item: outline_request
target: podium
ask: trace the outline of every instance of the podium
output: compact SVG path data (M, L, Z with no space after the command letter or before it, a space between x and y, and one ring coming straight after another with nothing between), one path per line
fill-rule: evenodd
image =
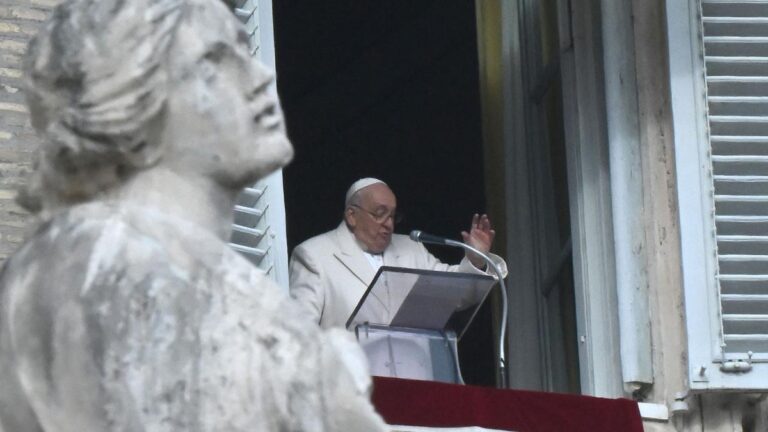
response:
M379 270L347 322L347 329L354 332L368 359L372 375L378 376L458 383L463 383L459 368L456 344L466 330L496 281L493 277L487 275L437 271L383 266Z

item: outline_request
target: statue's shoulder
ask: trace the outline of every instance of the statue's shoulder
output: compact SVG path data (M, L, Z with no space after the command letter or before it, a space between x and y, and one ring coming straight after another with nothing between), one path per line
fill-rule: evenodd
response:
M153 281L181 286L194 286L202 289L207 285L227 278L237 286L260 278L260 271L231 249L225 242L213 235L158 214L104 203L92 203L70 208L53 216L41 224L16 253L5 264L0 285L7 289L22 285L47 293L65 290L72 295L87 293L95 286L115 288Z
M9 276L19 272L32 275L43 274L50 276L60 270L72 273L77 271L80 266L87 264L85 257L92 255L106 235L119 236L121 230L116 228L124 224L103 206L88 206L88 210L78 207L59 212L43 220L21 246L5 263L3 273L4 279L3 284L7 285Z

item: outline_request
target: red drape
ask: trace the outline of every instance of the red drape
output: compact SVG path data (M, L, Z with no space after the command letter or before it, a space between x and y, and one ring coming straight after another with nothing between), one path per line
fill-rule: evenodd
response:
M422 381L374 377L373 403L388 424L441 427L477 426L526 432L554 432L558 431L577 432L644 432L637 403L626 399L610 399L576 395L516 390L505 390Z

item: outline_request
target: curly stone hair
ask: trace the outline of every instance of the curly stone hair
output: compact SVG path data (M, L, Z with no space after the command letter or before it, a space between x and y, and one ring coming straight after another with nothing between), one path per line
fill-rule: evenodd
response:
M156 130L153 126L162 114L167 95L168 74L162 64L168 53L176 30L189 5L203 0L68 0L56 7L51 18L31 42L24 61L27 97L33 126L43 140L32 174L25 189L19 194L19 204L35 212L84 201L122 181L136 171L156 163L163 150L157 146L158 140L149 139Z

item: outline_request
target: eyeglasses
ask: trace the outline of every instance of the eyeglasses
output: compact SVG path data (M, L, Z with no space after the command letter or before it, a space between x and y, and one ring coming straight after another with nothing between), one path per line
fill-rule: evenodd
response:
M374 222L381 224L385 223L390 217L394 221L392 222L396 224L401 222L403 218L402 214L396 211L386 212L388 211L373 212L362 207L358 205L352 204L351 206L359 209L370 215Z

